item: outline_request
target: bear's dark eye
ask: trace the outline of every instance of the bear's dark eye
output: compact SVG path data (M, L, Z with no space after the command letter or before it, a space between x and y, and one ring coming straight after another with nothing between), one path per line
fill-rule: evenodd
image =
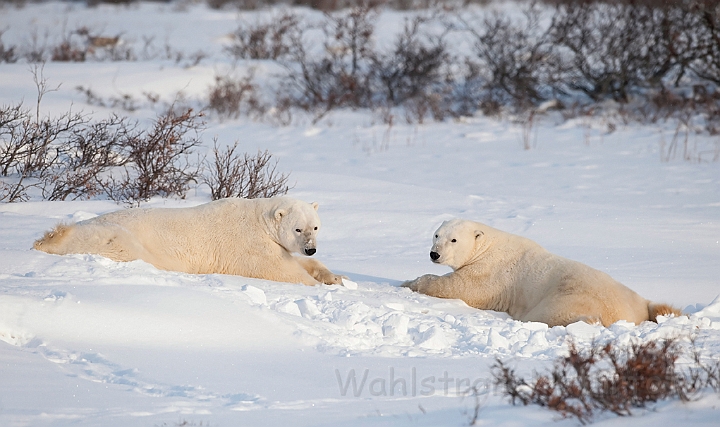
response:
M314 227L314 230L318 230L318 227Z
M300 233L303 231L300 229L295 229L296 232Z
M440 237L436 234L435 237L436 238Z
M458 241L456 239L452 239L451 242L453 242L453 243Z

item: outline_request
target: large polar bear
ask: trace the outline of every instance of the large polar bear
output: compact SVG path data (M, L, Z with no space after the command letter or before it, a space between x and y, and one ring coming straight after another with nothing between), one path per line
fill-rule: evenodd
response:
M220 273L309 285L321 283L342 284L342 277L334 274L317 260L290 255L295 252L310 256L316 252L316 238L320 225L317 202L312 204L286 197L276 197L265 199L249 199L231 198L218 200L192 208L170 208L129 209L113 212L71 225L59 225L34 243L34 248L52 254L86 253L102 255L116 261L144 260L160 269L200 274Z
M621 319L637 324L647 320L655 320L658 315L681 314L669 305L652 303L606 274L581 263L552 254L531 240L495 229L480 223L459 219L443 222L435 233L430 256L433 262L451 267L455 271L443 276L425 275L401 285L421 293L442 298L461 299L472 307L507 312L516 320L543 322L550 326L565 325L578 321L597 322L607 326Z

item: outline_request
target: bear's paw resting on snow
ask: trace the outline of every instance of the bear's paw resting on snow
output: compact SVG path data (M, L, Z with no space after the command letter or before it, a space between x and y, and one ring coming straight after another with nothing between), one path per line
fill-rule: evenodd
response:
M335 275L316 259L292 256L296 253L311 256L316 252L316 237L320 227L317 203L308 203L287 197L275 197L264 199L227 198L190 208L168 208L128 209L109 213L70 225L60 224L34 243L34 248L48 253L61 255L79 253L98 254L116 261L144 260L160 269L199 274L229 274L276 281L314 285L319 283L342 284L342 276Z
M433 262L451 267L454 271L443 276L425 275L401 285L423 294L443 298L460 299L474 308L507 312L516 320L542 322L550 326L565 325L579 321L609 325L619 320L626 320L636 324L648 320L656 321L658 315L680 314L679 310L664 304L652 303L606 274L581 263L552 254L531 240L495 229L477 222L457 219L443 223L435 233L430 256Z

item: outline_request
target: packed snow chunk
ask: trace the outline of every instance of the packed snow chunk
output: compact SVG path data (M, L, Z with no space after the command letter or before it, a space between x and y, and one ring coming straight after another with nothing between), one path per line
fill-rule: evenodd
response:
M521 327L523 329L527 329L531 331L541 331L546 332L549 328L549 326L545 323L539 322L535 322L529 321L531 322L522 322Z
M633 322L625 321L626 320L621 320L614 323L608 327L610 331L617 335L627 332L628 330L632 330L637 326Z
M547 340L546 335L544 331L538 331L533 332L528 341L528 346L533 346L539 348L545 348L550 344Z
M76 211L71 217L72 223L88 220L94 218L98 216L97 214L84 211Z
M403 314L399 313L395 313L388 317L383 324L382 329L383 335L386 337L402 339L406 337L408 333L409 317Z
M505 349L509 348L509 340L498 332L496 328L491 328L489 333L488 340L488 346L495 349Z
M441 350L445 349L449 347L449 343L443 331L439 326L433 326L424 332L422 336L421 341L418 346L425 349L432 350Z
M278 312L285 313L297 316L302 318L302 314L297 304L293 301L289 301L284 303L278 303L275 308Z
M385 306L393 310L400 311L404 311L404 305L401 303L395 303L387 302L389 303L385 303Z
M529 355L534 353L538 351L544 350L548 348L549 344L544 331L537 330L532 333L527 340L526 345L522 347L521 352L522 354Z
M709 317L714 318L720 316L720 295L718 295L711 303L699 311L694 314L698 317Z
M573 323L566 326L566 330L568 334L577 339L585 341L592 341L596 337L601 334L602 329L602 325L592 325L586 322L582 321L577 322Z
M241 290L246 296L248 296L252 303L262 305L267 305L267 298L264 291L256 287L249 285L244 285Z
M351 290L356 290L358 287L357 283L344 278L343 277L342 282L343 286Z
M313 318L321 314L321 312L313 301L306 299L300 299L295 302L302 316L308 318Z
M335 318L334 323L341 327L348 329L353 329L356 323L360 322L364 318L370 313L371 309L363 303L352 303L344 309L336 311L334 315Z
M15 331L3 324L0 324L0 341L5 342L8 344L15 346L23 346L30 342L33 338L33 335L23 332Z

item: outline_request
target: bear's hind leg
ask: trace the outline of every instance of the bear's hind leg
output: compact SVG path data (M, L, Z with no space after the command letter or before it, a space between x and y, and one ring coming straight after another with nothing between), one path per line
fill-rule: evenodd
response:
M581 321L591 324L604 324L602 316L598 311L591 301L587 301L572 297L564 297L551 296L544 299L526 314L520 317L518 320L539 322L548 324L549 327L558 326L566 326L576 322Z

